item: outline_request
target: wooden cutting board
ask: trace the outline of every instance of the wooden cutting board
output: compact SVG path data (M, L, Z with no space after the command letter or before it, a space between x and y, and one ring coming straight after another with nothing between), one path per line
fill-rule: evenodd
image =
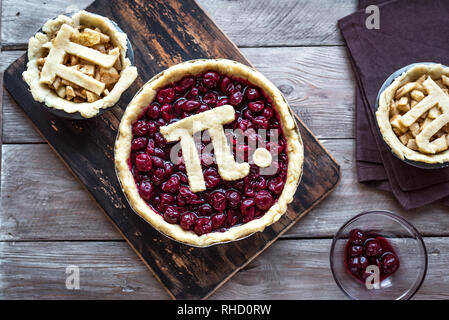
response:
M106 214L154 275L165 287L174 299L195 299L206 298L265 249L329 194L339 181L340 167L298 118L298 122L305 150L305 159L302 179L288 212L276 223L265 230L240 241L206 248L194 248L168 239L132 211L121 190L115 173L113 148L120 119L127 105L137 91L147 80L167 67L183 61L199 58L228 58L250 65L249 61L193 0L174 1L158 0L147 1L97 0L86 10L108 17L119 24L120 28L126 32L133 46L135 61L140 76L113 109L98 117L87 120L70 120L59 118L46 111L44 106L34 101L21 75L25 68L25 55L16 60L6 71L4 77L4 86L34 124L37 129L73 173L94 197Z

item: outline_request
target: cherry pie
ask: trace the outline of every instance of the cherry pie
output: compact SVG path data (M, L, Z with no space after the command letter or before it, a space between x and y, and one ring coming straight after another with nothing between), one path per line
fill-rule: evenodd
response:
M278 220L286 210L292 200L301 176L303 159L303 146L288 106L278 89L259 73L248 67L230 60L219 59L190 61L173 66L151 79L129 104L121 121L115 148L115 163L121 185L133 209L160 231L181 242L199 246L235 240L261 230Z
M52 108L63 110L69 113L79 112L83 117L88 118L95 116L100 109L112 106L118 101L122 93L130 86L137 76L137 69L131 65L130 60L126 57L127 43L127 35L117 30L110 20L104 17L84 11L80 11L71 17L62 15L53 20L49 20L42 28L43 32L39 32L29 40L27 69L22 76L29 86L34 99Z
M440 163L449 161L449 69L438 64L420 64L413 67L394 80L394 82L380 95L379 106L376 115L378 124L384 139L396 155L402 159L406 158L410 160L428 163Z

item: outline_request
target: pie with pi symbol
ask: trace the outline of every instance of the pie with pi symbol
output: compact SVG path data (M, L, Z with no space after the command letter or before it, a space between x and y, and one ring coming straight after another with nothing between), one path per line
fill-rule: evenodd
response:
M413 67L394 80L392 84L383 91L379 100L379 105L376 115L379 128L385 141L399 158L428 163L441 163L449 161L449 69L439 64L420 64Z
M104 17L84 11L81 11L70 17L62 15L45 23L41 32L36 33L29 41L27 70L23 73L23 78L29 86L32 95L35 100L43 103L48 107L71 113L79 112L84 118L89 118L98 114L100 110L115 105L121 95L133 82L137 76L137 70L126 56L127 46L127 36L116 28L110 20Z
M155 228L173 239L193 246L204 246L236 240L262 230L275 222L286 212L288 204L292 201L301 177L303 161L303 146L295 121L285 100L279 90L260 73L249 67L230 60L218 59L214 60L193 60L173 66L152 78L139 92L129 104L121 120L115 148L115 165L122 188L132 208Z

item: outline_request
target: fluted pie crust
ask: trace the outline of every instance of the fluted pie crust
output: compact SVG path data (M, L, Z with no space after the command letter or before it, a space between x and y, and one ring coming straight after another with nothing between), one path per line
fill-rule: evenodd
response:
M433 164L438 163L449 162L449 149L445 151L433 154L424 153L417 150L413 150L403 144L393 130L393 128L390 122L390 108L393 100L399 88L408 83L416 81L419 78L424 75L433 79L438 79L444 76L449 77L449 68L445 67L440 64L419 64L409 69L393 81L391 85L386 88L381 94L379 100L379 106L376 112L377 123L384 140L391 149L393 153L401 159L405 158L409 160Z
M79 112L83 117L88 118L97 115L100 109L111 107L118 101L121 95L133 82L137 76L137 70L126 56L127 46L127 35L119 31L108 18L85 11L79 11L71 17L61 15L54 19L47 21L42 28L42 32L38 32L29 40L28 49L28 58L27 69L23 74L23 78L28 85L34 100L44 103L48 107L71 113ZM85 25L99 28L110 37L110 41L119 49L119 57L121 64L120 78L115 84L112 90L105 96L93 102L88 102L76 103L60 97L56 92L47 85L40 82L40 72L38 64L39 59L45 58L49 48L52 46L51 39L60 30L63 25L67 25L75 29L79 25Z
M123 190L132 208L137 213L157 229L175 240L196 246L203 246L236 240L261 230L277 221L286 212L288 204L292 201L302 173L303 157L303 145L287 103L278 89L261 74L253 69L234 61L222 59L214 60L195 60L186 62L173 66L157 75L145 84L129 104L121 120L115 147L115 163L118 176ZM191 231L185 231L177 224L171 224L165 221L162 216L152 210L148 204L140 197L134 178L129 167L128 160L130 156L132 136L132 123L138 119L145 107L155 99L157 89L177 81L188 75L196 75L211 70L216 71L225 76L235 76L241 78L262 89L273 102L273 106L279 114L284 135L287 139L288 161L288 168L285 186L278 199L264 215L245 224L234 226L223 232L212 232L199 236Z

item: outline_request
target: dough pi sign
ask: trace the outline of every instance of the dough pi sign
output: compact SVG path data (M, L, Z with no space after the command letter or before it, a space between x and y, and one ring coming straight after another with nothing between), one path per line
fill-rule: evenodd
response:
M52 84L57 76L74 83L99 95L104 91L105 84L73 68L68 67L62 64L66 53L76 56L105 68L111 68L119 57L120 53L118 48L113 49L108 54L104 54L98 51L70 41L70 37L77 31L67 24L63 24L53 42L48 42L47 48L50 50L41 72L40 83Z
M435 119L422 130L416 137L416 143L421 151L431 154L436 154L439 150L438 143L441 142L437 139L431 142L430 140L441 128L449 123L449 98L441 88L429 77L423 82L423 85L429 94L409 111L400 118L400 122L405 126L409 127L421 117L426 112L436 105L442 110L442 114Z
M198 192L206 190L200 159L194 140L194 134L205 130L208 131L213 147L219 174L225 180L231 181L240 179L245 177L249 174L250 166L247 162L236 162L227 141L223 125L235 121L235 113L234 108L230 105L225 105L183 119L167 126L160 127L160 131L168 142L180 141L181 148L185 164L190 187L193 192ZM271 155L267 149L263 148L258 148L254 153L254 163L261 167L266 167L270 165L272 160Z

